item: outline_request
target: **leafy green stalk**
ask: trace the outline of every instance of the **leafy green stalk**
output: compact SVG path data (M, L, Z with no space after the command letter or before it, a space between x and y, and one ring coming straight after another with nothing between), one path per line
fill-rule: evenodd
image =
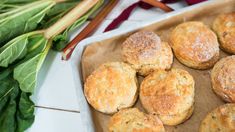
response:
M91 15L101 7L104 1L105 0L99 0L99 2L91 9L84 15L80 18L72 25L69 27L62 33L54 37L53 42L53 49L59 51L63 50L67 45L69 41L69 33L70 33L81 26L82 25L86 22Z
M57 4L48 11L44 18L40 23L39 29L44 29L50 27L52 25L61 18L70 10L76 6L80 1L81 0L72 0L63 2Z
M40 1L31 3L21 7L17 8L14 10L1 14L0 15L0 43L1 45L5 43L11 39L15 37L24 33L26 33L33 30L37 28L38 23L42 20L45 15L50 9L52 7L56 4L56 2L52 0L48 0L46 1Z
M46 37L45 39L42 35L38 40L36 40L31 44L35 45L43 45L44 48L45 46L46 45L45 51L43 47L41 50L39 50L38 54L35 54L35 56L25 57L27 59L25 59L26 61L23 60L23 63L19 64L14 70L14 79L16 79L19 83L21 91L33 93L34 89L36 86L37 76L40 69L52 44L52 42L50 41L46 41ZM95 8L93 8L89 11L88 12L82 20L86 19L103 3L103 0L102 0L97 4L96 4ZM80 23L75 23L81 21L77 21L73 24L73 25L66 29L65 34L68 35L67 33L70 31L71 31L76 28L79 24ZM35 49L38 49L38 46L35 46L34 50ZM27 52L28 55L30 55L29 50ZM33 52L31 53L36 53L34 52L36 51L32 50ZM26 46L24 47L28 47L30 46ZM47 42L49 44L46 44ZM28 44L27 44L25 45L30 45ZM51 36L53 36L52 34Z
M21 90L25 92L29 92L31 93L33 92L36 85L37 76L43 62L51 46L51 40L49 44L48 39L44 37L44 31L37 31L35 32L31 32L17 37L8 43L4 46L0 48L0 66L5 67L9 67L7 66L11 65L16 62L20 62L16 64L15 63L16 67L14 69L14 79L16 79L19 83ZM100 1L100 2L83 17L82 22L90 16L92 12L93 12L100 6L103 1L103 0ZM67 30L63 34L67 36L69 31L71 31L77 27L80 23L82 21L76 21L73 25L66 29Z
M22 69L25 72L32 71L32 70L27 69L27 71L23 67L27 66L29 64L35 68L36 67L35 71L39 70L45 57L49 50L50 49L47 40L44 38L42 30L38 32L34 32L23 35L18 37L16 40L20 39L25 40L23 39L27 38L27 42L25 47L27 47L27 53L24 58L24 59L19 62L19 64L16 64L10 67L2 72L0 72L0 113L4 113L5 114L0 114L0 131L3 132L22 132L31 126L34 121L34 103L30 100L31 93L22 91L20 88L23 81L21 80L20 80L19 84L17 80L13 78L16 70L16 73L18 73L18 68ZM37 72L35 72L35 79L37 76ZM13 46L10 44L5 47ZM18 78L18 74L16 74L16 78ZM30 62L34 62L36 63L28 63ZM39 58L40 59L35 59L35 58ZM35 62L35 60L39 61Z
M7 44L0 48L0 66L3 67L7 67L12 64L16 62L20 62L16 64L15 63L16 67L14 69L14 79L16 79L19 83L20 87L22 91L31 93L33 92L36 85L37 76L42 64L43 63L48 52L51 46L51 40L49 43L48 38L44 38L44 31L35 31L37 32L32 32L21 35L18 37L7 43ZM99 7L100 7L104 0L100 0L98 4L95 5L95 7L88 11L82 18L78 20L72 25L63 32L63 36L68 37L68 32L69 32L75 29L83 23L84 23L89 16ZM58 36L54 37L56 38L52 38L52 40L58 40Z

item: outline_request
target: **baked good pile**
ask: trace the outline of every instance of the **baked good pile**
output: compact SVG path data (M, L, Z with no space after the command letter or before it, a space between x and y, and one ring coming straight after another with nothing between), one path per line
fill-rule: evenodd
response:
M198 21L191 21L180 24L171 32L169 42L163 42L158 35L151 31L139 31L129 36L122 44L122 57L123 62L108 62L101 65L90 74L86 79L84 86L84 94L89 104L96 110L105 114L113 114L108 125L109 132L165 132L164 125L175 126L185 122L190 119L193 113L195 104L195 81L191 74L185 70L176 68L172 68L173 60L174 55L183 65L197 70L212 69L211 74L211 79L212 89L218 97L224 100L225 104L213 110L201 121L200 132L235 132L235 40L235 12L231 13L225 13L220 15L214 20L212 29L203 23ZM144 111L141 111L137 108L133 108L138 96ZM229 56L220 59L220 49L230 54ZM144 76L143 81L139 84L136 76Z

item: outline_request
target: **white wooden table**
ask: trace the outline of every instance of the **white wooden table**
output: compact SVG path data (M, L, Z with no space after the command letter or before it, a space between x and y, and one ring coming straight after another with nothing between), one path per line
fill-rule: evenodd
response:
M69 61L61 61L61 54L54 51L51 51L48 56L46 62L43 66L43 70L41 72L39 76L40 80L39 79L38 87L33 97L32 97L36 105L35 115L36 115L34 124L27 132L80 132L79 130L82 120L80 116L77 96L76 93L76 88L74 85L71 66ZM129 19L122 24L119 28L123 29L127 26L133 24L143 23L149 19L158 18L158 16L164 14L164 12L158 9L154 8L150 10L145 10L138 8L131 15ZM103 31L112 20L121 13L121 11L127 7L138 0L121 0L115 8L109 15L98 29L93 35L102 34ZM177 3L168 5L177 10L188 5L182 1ZM76 33L70 37L72 38L75 36Z

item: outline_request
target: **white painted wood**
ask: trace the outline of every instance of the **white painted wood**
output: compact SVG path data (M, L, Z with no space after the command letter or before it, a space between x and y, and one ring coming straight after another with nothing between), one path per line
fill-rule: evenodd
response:
M32 127L27 130L27 132L82 132L79 130L82 130L81 125L82 127L81 123L82 121L79 113L77 113L61 111L46 109L37 108L36 111L36 116L35 121Z

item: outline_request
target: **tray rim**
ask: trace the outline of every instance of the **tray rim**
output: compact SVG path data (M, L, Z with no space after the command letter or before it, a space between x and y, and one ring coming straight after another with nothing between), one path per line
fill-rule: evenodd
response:
M173 17L181 14L195 9L199 7L206 7L212 4L218 0L212 0L204 2L198 4L182 8L172 12L163 14L156 18L151 19L148 21L126 27L125 26L125 31L124 28L120 28L101 34L89 37L90 38L85 39L79 43L78 44L75 49L72 55L69 63L70 63L73 73L73 79L76 89L78 101L79 108L83 124L81 130L84 132L95 132L94 123L92 117L90 108L88 103L87 102L83 93L83 85L81 68L81 64L82 54L86 46L92 43L108 39L131 32L132 32L145 27L162 21L171 17ZM229 1L231 0L224 0L224 2Z

